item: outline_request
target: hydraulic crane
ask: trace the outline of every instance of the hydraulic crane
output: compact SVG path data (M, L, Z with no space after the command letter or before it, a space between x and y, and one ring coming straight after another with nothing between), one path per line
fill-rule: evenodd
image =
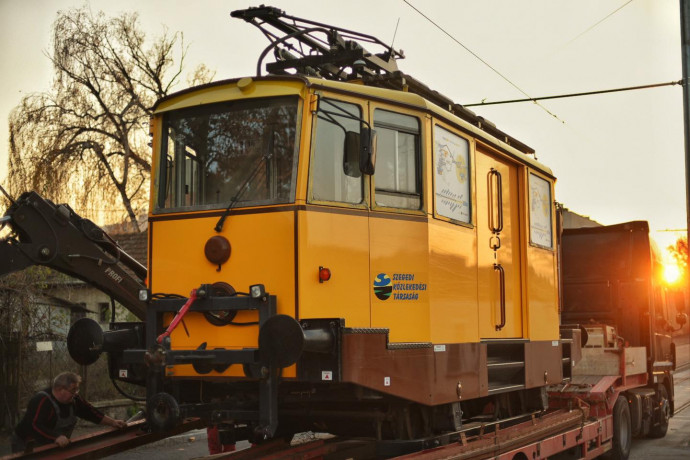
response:
M42 265L82 280L96 287L119 302L141 319L145 318L146 303L139 299L139 291L147 289L144 283L148 270L129 255L100 228L91 221L80 216L65 204L56 205L35 192L26 192L13 202L1 220L3 227L9 225L11 233L0 241L0 276L35 265Z

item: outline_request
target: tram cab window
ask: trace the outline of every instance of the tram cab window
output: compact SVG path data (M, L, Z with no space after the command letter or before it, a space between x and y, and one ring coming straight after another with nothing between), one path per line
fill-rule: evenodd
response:
M360 173L355 173L346 160L345 150L346 136L348 132L359 133L362 115L360 107L355 104L324 98L320 102L320 108L317 116L315 142L311 164L311 201L326 201L359 204L363 202L363 179Z
M417 118L380 109L376 109L374 113L374 124L377 134L377 150L376 169L374 178L375 184L375 204L381 206L408 209L421 209L420 138L420 124Z
M296 97L281 97L219 103L167 113L164 118L160 173L158 180L158 191L157 210L178 209L213 209L224 208L234 201L241 206L249 206L293 202L295 193L297 130L298 109Z

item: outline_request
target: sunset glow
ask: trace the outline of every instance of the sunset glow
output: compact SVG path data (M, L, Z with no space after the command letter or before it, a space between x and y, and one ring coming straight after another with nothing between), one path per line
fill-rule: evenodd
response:
M665 281L669 284L673 284L679 280L681 272L677 264L672 262L668 263L664 266L664 277Z

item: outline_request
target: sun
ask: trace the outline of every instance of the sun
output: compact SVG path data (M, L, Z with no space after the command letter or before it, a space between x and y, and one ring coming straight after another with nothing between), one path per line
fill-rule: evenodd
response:
M679 280L681 273L679 268L677 264L672 262L670 263L666 263L664 267L664 278L667 284L673 284Z

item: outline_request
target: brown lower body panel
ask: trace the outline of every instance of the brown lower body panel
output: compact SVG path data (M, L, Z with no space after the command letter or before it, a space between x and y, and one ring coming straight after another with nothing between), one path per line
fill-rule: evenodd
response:
M487 343L465 343L440 345L422 344L389 344L387 333L357 330L342 334L342 381L355 384L388 394L430 406L473 399L489 395L490 385L487 358ZM561 382L562 378L561 345L555 346L551 341L543 342L527 342L519 344L524 354L524 370L519 377L524 388L533 388Z
M557 340L555 341L538 341L525 343L525 362L526 388L532 388L541 386L561 383L563 379L563 359L562 344Z

